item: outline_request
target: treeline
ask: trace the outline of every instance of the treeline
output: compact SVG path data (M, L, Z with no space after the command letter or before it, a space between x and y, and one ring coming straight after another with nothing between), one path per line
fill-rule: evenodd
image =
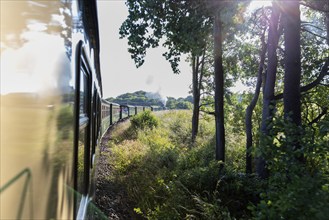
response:
M329 1L272 1L272 6L260 7L252 11L248 10L249 1L176 1L164 0L162 4L155 4L156 1L136 1L130 0L126 3L129 12L129 16L122 25L120 31L121 37L126 37L129 42L129 50L138 68L143 64L147 49L157 47L161 41L165 41L164 45L168 50L163 55L170 63L174 72L179 73L178 66L181 54L188 54L191 67L192 77L193 110L191 135L194 142L198 134L200 111L207 112L215 117L216 143L216 159L225 163L226 142L225 137L225 128L230 112L225 111L225 104L231 95L229 91L235 81L239 80L254 88L247 108L245 112L246 154L246 173L256 172L262 179L268 176L268 162L265 158L264 152L268 144L262 139L255 138L258 134L266 139L274 140L273 133L276 127L273 123L283 120L285 124L315 130L312 134L313 139L320 138L319 133L321 125L327 120L328 98L328 86L329 44ZM297 151L303 149L299 140L305 135L303 131L290 133L281 126L281 131L286 139L293 140L288 148ZM262 114L255 118L255 113L260 108ZM301 155L299 159L305 162L305 155ZM260 124L254 123L260 119Z
M157 47L160 43L168 49L163 55L171 64L173 72L177 73L181 54L188 54L192 75L193 112L191 128L191 149L201 145L198 141L204 129L199 123L200 116L205 117L200 112L208 113L215 118L214 128L215 132L213 154L219 164L219 184L233 166L227 161L234 156L229 154L231 150L228 146L239 133L238 125L242 125L244 138L239 138L240 143L245 142L245 151L240 160L245 159L245 175L264 181L264 187L255 200L250 202L256 207L253 214L256 219L327 219L329 215L329 173L329 116L328 112L329 104L329 1L297 0L273 0L271 5L248 9L249 3L254 1L179 1L163 0L159 5L156 0L126 1L129 15L120 28L121 37L127 37L129 44L129 51L138 67L143 65L147 49ZM235 97L229 91L237 80L252 88L246 96L232 107ZM204 158L206 163L210 158Z
M165 107L168 109L191 109L192 107L193 100L192 96L188 96L185 98L179 97L181 98L168 97L164 97L159 94L160 93L156 93L141 91L137 91L132 93L127 93L120 95L115 98L111 97L110 98L106 98L107 101L125 105L147 106L156 106Z

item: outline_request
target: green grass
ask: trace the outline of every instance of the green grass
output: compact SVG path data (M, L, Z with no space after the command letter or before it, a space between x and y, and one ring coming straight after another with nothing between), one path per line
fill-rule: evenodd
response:
M248 196L252 192L247 192L244 186L245 181L250 181L242 175L235 175L243 169L244 159L235 157L244 157L243 143L236 144L242 139L233 135L228 143L228 157L227 164L231 167L224 176L219 176L219 162L215 161L214 146L214 121L212 117L205 116L201 117L199 134L195 144L191 143L191 111L171 111L167 112L157 113L156 122L157 126L146 127L142 126L138 127L125 125L116 129L113 134L113 139L110 143L113 153L109 160L115 168L114 173L116 180L125 187L131 200L136 204L135 211L148 219L217 219L221 216L225 219L231 216L230 209L235 212L235 216L240 217L248 216L249 212L246 208L248 204L242 196ZM239 198L233 198L237 201L232 201L232 195ZM243 208L238 210L234 207ZM144 119L150 116L145 116Z
M267 180L260 180L255 175L244 175L245 157L245 139L242 129L236 129L233 123L226 123L226 154L225 169L219 173L220 163L215 158L214 118L206 115L201 116L199 134L194 144L191 143L191 119L192 115L190 111L169 111L159 113L140 116L139 122L148 121L154 122L152 126L138 126L127 123L119 126L113 133L113 140L109 143L113 153L109 157L109 161L114 167L113 178L126 189L129 198L135 206L135 212L148 219L289 219L293 216L302 219L308 219L304 216L312 216L316 219L324 219L329 214L326 204L329 198L328 181L328 164L324 158L328 158L328 152L325 147L320 148L322 153L308 159L309 162L316 162L323 165L306 165L302 168L299 163L286 165L292 160L274 161L276 157L291 158L288 154L284 157L284 152L279 150L275 151L270 147L266 147L269 156L270 168L273 175ZM322 138L318 146L327 146L327 139ZM291 174L288 180L283 180L287 175L287 166Z

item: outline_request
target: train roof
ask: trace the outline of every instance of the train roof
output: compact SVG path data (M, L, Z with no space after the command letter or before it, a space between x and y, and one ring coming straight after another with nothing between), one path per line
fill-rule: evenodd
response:
M83 16L83 22L85 25L85 31L88 38L94 51L94 58L96 71L96 75L100 83L101 89L101 93L103 96L102 81L101 76L100 61L99 57L100 53L99 34L98 18L97 5L97 1L84 0L80 0L81 5L79 3L80 9L78 9L82 12Z

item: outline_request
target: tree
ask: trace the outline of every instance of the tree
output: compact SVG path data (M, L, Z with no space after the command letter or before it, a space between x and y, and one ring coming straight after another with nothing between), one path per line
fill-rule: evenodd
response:
M280 29L279 25L280 13L277 1L273 1L272 6L272 10L271 17L269 22L268 41L267 45L268 55L268 61L265 79L263 93L263 107L262 116L261 133L264 135L268 135L270 129L269 124L271 123L275 106L274 99L275 91L275 86L277 70L277 50L280 34ZM268 175L265 167L267 162L260 156L256 158L256 171L259 176L264 178Z
M264 32L261 37L262 47L260 53L260 58L257 76L257 81L254 95L251 101L246 110L245 116L246 134L246 173L252 173L252 160L251 151L253 139L252 136L252 113L257 103L260 92L262 81L263 73L263 69L265 60L266 50L265 36L265 32Z
M215 69L215 80L214 78L215 86L215 115L216 137L216 159L225 162L225 139L224 116L224 73L222 55L222 22L220 18L220 14L216 14L214 21L214 53L215 65L214 63Z
M301 125L301 118L300 89L301 67L301 59L300 38L300 34L301 24L300 17L299 0L293 0L287 1L282 5L283 24L284 28L285 56L284 61L285 59L284 90L283 96L284 104L284 112L286 118L291 117L293 123L297 125Z
M174 73L179 73L178 65L181 53L187 53L191 54L193 79L192 84L192 89L194 104L192 122L192 140L194 140L198 132L200 93L200 83L202 80L202 72L204 61L202 58L205 49L207 36L210 32L210 18L206 9L199 1L172 1L166 0L158 1L150 0L138 1L138 2L130 0L126 3L129 10L129 15L127 19L122 25L120 31L121 37L128 37L129 45L129 51L132 55L137 67L143 64L147 48L158 46L161 39L164 40L163 46L168 47L168 52L162 55L170 62Z
M173 71L177 73L179 72L177 68L179 60L180 53L190 53L194 59L201 55L205 47L207 37L213 28L214 39L215 97L216 137L216 159L225 161L225 142L224 119L224 75L222 55L222 40L224 32L223 27L233 24L235 13L242 8L237 1L207 1L203 0L183 1L174 1L164 0L160 1L148 0L138 1L128 0L127 4L129 11L129 15L127 19L121 27L120 31L121 37L128 37L129 45L129 51L138 67L143 64L146 53L146 49L150 47L155 47L159 45L160 39L164 38L165 42L162 44L169 49L164 55L171 64ZM199 91L193 91L195 104L193 122L197 121L199 108L198 104L200 93ZM194 83L193 90L197 90L201 88L196 83L196 76L198 65L194 65ZM198 133L195 122L193 132ZM193 61L197 64L197 60Z

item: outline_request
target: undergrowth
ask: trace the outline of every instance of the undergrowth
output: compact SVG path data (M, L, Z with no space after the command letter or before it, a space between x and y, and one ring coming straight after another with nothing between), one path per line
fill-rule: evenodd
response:
M135 212L148 219L294 219L294 214L305 208L311 208L304 219L308 219L313 214L314 219L325 219L328 200L328 178L315 178L309 175L297 178L292 176L288 182L284 177L282 167L288 164L276 163L274 159L283 152L267 152L268 157L272 158L271 168L275 175L267 180L261 180L253 175L244 175L245 162L244 137L242 133L236 132L228 124L226 129L227 145L227 151L225 169L219 172L220 164L215 158L214 121L212 117L205 116L200 119L200 131L195 143L191 144L191 127L190 123L191 115L190 111L172 111L162 113L157 118L150 112L142 116L143 120L138 119L139 124L145 121L156 121L153 126L143 125L134 125L128 126L116 135L110 143L113 154L109 160L113 166L115 179L126 188L129 198L136 205ZM308 161L328 166L328 161L320 161L316 158ZM303 199L303 195L309 195L313 204L307 204L307 198ZM324 174L328 175L328 170L321 170L313 175ZM325 159L328 153L322 151ZM313 192L318 194L310 196ZM302 214L296 215L301 218Z

